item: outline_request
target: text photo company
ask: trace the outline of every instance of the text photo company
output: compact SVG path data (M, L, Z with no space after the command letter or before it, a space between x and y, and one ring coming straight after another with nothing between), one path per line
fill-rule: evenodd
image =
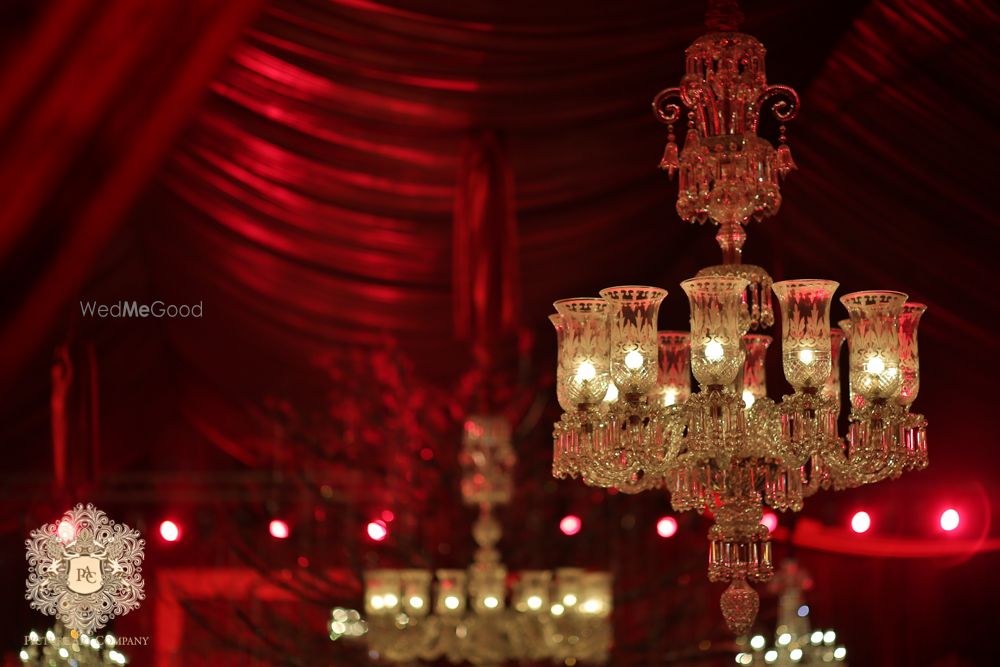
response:
M81 313L84 317L115 318L127 318L134 317L145 318L149 317L158 318L203 318L203 301L192 304L169 304L161 300L141 304L137 301L132 301L121 301L110 304L101 304L91 301L79 301Z
M135 636L99 635L91 637L72 630L71 635L73 639L77 639L95 648L99 646L115 647L134 646L148 646L150 642L150 636ZM44 636L34 631L24 637L23 646L60 645L60 639L51 629Z

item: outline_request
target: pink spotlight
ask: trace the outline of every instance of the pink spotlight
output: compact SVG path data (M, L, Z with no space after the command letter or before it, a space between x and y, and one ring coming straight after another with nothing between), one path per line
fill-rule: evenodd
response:
M562 533L568 536L572 536L578 534L582 527L582 520L577 515L567 515L561 519L559 526Z
M370 539L377 542L380 542L385 540L388 534L388 530L384 521L380 519L368 523L367 528L367 533Z
M866 511L859 511L852 516L851 523L851 527L853 531L860 534L868 531L871 526L871 517Z
M769 512L764 512L761 520L761 524L768 528L769 533L773 533L778 526L778 516L773 512L767 511Z
M676 534L678 527L676 519L669 516L664 516L658 520L656 527L657 533L661 538L669 538Z
M160 534L163 540L167 542L175 542L179 540L181 532L178 524L171 520L166 520L161 522L159 529Z
M943 530L949 532L957 529L960 523L960 515L958 511L952 508L949 508L942 513L940 517L940 525Z
M282 540L288 538L290 534L290 530L288 524L284 521L280 519L272 519L269 524L269 531L271 536L276 539Z

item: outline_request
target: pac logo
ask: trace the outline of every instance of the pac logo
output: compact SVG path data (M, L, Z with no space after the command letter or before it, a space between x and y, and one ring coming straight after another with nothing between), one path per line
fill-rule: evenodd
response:
M141 575L144 543L137 531L124 524L117 524L91 504L79 504L57 523L45 525L33 531L26 542L29 571L26 583L26 595L31 607L60 620L67 628L90 635L104 626L113 618L136 609L144 598L144 583Z

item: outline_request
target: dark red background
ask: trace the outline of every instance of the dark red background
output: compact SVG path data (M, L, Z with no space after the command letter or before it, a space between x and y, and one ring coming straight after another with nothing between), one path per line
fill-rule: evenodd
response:
M552 301L624 282L665 286L663 328L682 327L688 310L677 283L718 258L712 230L681 223L673 209L677 187L655 169L666 135L648 110L655 92L680 80L684 47L702 32L702 2L397 2L281 0L274 3L58 0L4 4L0 110L1 437L9 471L3 486L3 646L13 651L27 628L45 623L23 603L23 537L75 501L90 501L148 533L149 600L120 624L125 632L155 635L156 572L179 565L246 565L268 573L289 568L303 605L194 605L187 628L190 644L243 665L239 644L268 664L358 664L362 652L326 641L322 624L332 605L358 606L360 567L373 564L461 565L469 554L454 462L461 416L485 401L517 421L519 489L503 546L512 568L582 564L616 571L616 665L659 664L672 657L732 664L711 588L704 580L705 521L684 515L678 538L662 542L652 528L669 506L666 495L616 496L549 479L549 423L558 416L551 385L554 345L546 317ZM931 419L932 467L897 482L811 499L804 515L838 527L860 506L874 513L877 534L939 539L935 515L950 503L964 512L960 538L991 534L998 484L994 398L1000 363L997 297L998 16L990 3L881 0L826 3L746 2L746 28L769 48L769 80L798 88L804 109L788 131L799 170L787 178L780 215L751 227L745 259L766 266L776 278L825 277L841 281L841 290L898 289L930 306L921 326L922 387L917 406ZM815 623L837 628L855 665L972 665L993 660L997 554L971 554L957 561L851 558L806 550L797 555L818 580L810 596ZM455 331L454 316L476 296L452 262L456 186L485 183L504 232L488 238L499 276L519 276L503 328L490 320L489 373ZM49 398L52 350L67 340L78 370L70 413L71 489L52 491ZM203 320L100 320L79 317L79 300L203 302ZM389 542L376 547L363 539L364 524L388 507L396 513ZM184 541L168 548L154 536L156 522L169 514L185 523ZM278 545L266 536L267 517L276 513L292 519L293 539ZM584 517L584 531L572 540L556 532L558 518L570 510ZM488 158L487 181L470 180L477 149ZM329 568L345 575L316 583L308 573ZM86 410L90 379L99 390L99 408ZM759 629L773 622L773 600L765 599ZM771 364L772 393L784 387L778 366Z

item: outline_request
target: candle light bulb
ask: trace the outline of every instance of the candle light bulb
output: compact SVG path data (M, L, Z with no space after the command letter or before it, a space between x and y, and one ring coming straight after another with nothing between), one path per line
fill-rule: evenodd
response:
M631 370L639 370L643 365L644 359L642 354L637 350L631 350L624 356L624 363L626 367Z
M868 360L865 367L865 371L872 374L882 374L885 370L885 363L881 356L874 356Z
M710 340L706 345L704 349L704 356L708 361L713 362L721 361L724 357L724 349L722 344L716 340Z
M579 366L576 375L576 381L579 383L590 381L595 379L597 374L595 366L589 361L583 361Z
M678 393L677 389L670 388L666 388L663 392L663 405L668 406L675 405L677 401Z
M815 359L815 352L810 349L803 349L798 352L798 357L800 361L804 364L812 364Z

